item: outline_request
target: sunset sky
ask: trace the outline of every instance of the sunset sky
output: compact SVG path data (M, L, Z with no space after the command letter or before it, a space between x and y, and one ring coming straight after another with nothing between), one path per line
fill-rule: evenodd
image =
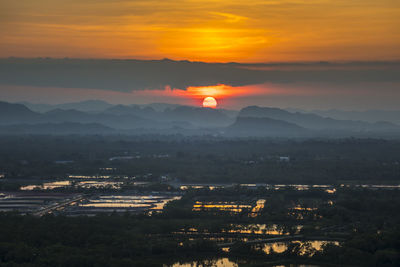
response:
M183 60L209 62L239 62L243 63L280 62L305 62L328 61L332 62L355 61L395 61L400 59L400 0L298 0L240 1L188 0L184 1L152 0L17 0L0 0L0 58L17 57L32 58L41 57L64 58L138 59L147 60L168 58L174 60ZM324 98L327 94L336 96L338 104L345 90L349 90L348 96L354 95L365 87L369 95L376 87L387 95L398 96L398 81L381 80L365 83L335 84L322 80L298 84L281 84L265 81L261 83L251 82L237 86L214 80L202 84L208 86L216 86L223 99L219 103L227 103L236 108L251 102L251 96L261 96L270 100L269 96L280 97L277 106L291 105L304 106L318 102L319 106L329 107L329 103L319 100L311 101L308 97ZM199 89L194 89L196 84L182 88L163 83L160 88L140 88L141 92L137 94L137 88L121 94L130 94L130 97L119 97L113 88L87 88L82 88L78 93L76 87L47 85L43 87L27 83L7 83L0 80L0 98L11 101L27 100L36 101L47 97L50 102L64 102L68 100L82 100L90 97L119 102L168 101L190 104L207 95L198 96ZM389 98L373 102L372 97L354 108L383 107L393 108ZM351 108L347 102L343 98L342 107ZM9 86L19 86L12 93ZM144 89L157 89L147 94ZM260 104L271 105L274 100ZM33 91L37 92L31 97L27 97ZM225 83L225 87L217 86ZM359 93L360 99L365 98Z

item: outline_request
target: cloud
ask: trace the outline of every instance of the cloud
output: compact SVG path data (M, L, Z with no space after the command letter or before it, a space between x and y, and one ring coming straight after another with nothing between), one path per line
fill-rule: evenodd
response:
M25 57L49 56L56 57L135 58L167 58L225 62L234 61L249 62L307 60L382 60L400 59L399 1L389 0L355 0L351 1L337 0L271 0L267 1L255 0L250 1L230 0L119 0L112 1L96 0L20 0L16 1L0 0L0 57L18 56Z
M7 85L48 87L98 89L122 92L130 92L135 90L154 89L163 89L167 86L174 88L185 89L189 87L208 86L222 84L235 87L267 83L283 84L292 83L325 83L332 84L355 83L389 83L400 82L400 62L368 62L330 63L325 62L317 63L285 63L263 64L217 63L210 63L166 60L142 60L60 59L40 58L32 59L10 58L0 60L0 84Z

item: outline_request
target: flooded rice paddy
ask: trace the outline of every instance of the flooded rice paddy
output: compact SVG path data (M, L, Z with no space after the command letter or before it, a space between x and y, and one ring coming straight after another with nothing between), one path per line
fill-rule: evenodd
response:
M231 261L227 258L223 258L214 260L194 261L185 263L179 263L179 262L169 266L165 265L164 267L212 267L238 267L238 264L232 261Z
M23 191L42 190L51 190L57 188L67 187L72 185L72 182L70 181L56 181L52 182L47 182L42 184L36 185L29 185L23 186L19 189Z
M239 213L243 211L251 211L252 216L257 216L258 212L259 212L264 208L266 201L265 199L260 199L253 203L241 203L230 201L231 202L225 201L196 201L193 205L192 210L197 212L202 211L222 211L235 213Z
M125 183L120 181L102 180L66 180L63 181L44 182L40 184L32 184L21 186L20 189L22 191L41 191L57 189L63 188L66 189L80 189L78 188L87 189L107 189L120 190ZM136 186L145 186L149 184L148 182L129 182L129 185Z
M289 235L290 233L285 229L276 224L269 225L263 224L250 224L246 225L242 224L231 224L230 226L231 228L224 232L233 233L245 234L264 235ZM294 227L295 230L293 234L299 234L301 230L303 227L302 225L298 225Z
M54 205L73 199L78 195L74 194L46 193L27 192L16 192L12 193L0 193L0 211L3 212L11 212L9 211L17 212L21 214L26 214L38 212Z
M0 193L0 212L8 212L13 211L22 214L31 214L40 216L52 213L62 213L66 215L92 215L100 213L123 212L132 212L136 213L143 212L158 212L162 211L166 204L171 201L181 199L180 195L99 195L85 196L77 194L58 193L54 193L30 191L21 191L13 193Z
M118 213L131 212L137 213L146 212L157 212L162 211L164 207L168 202L181 199L181 196L173 195L98 195L82 200L74 206L70 206L65 212L69 215L92 215L100 213L110 213L114 212Z
M276 253L282 253L286 251L289 247L292 244L296 244L300 246L300 255L304 255L307 251L307 250L316 252L318 251L322 251L325 245L332 245L339 246L341 242L335 241L318 240L306 241L302 241L294 240L296 241L284 242L277 242L264 244L259 247L267 254Z
M199 261L183 262L179 262L175 263L172 265L164 265L164 267L239 267L239 264L227 258L222 258L218 259L214 259ZM267 266L276 267L320 267L319 265L291 264L282 264L284 265L278 264L280 265L269 265Z

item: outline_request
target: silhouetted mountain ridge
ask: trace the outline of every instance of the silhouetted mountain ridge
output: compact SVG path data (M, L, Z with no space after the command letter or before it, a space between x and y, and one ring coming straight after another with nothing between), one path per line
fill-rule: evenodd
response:
M137 129L139 128L162 129L174 127L193 128L198 127L223 127L228 125L233 122L233 119L216 109L199 108L186 106L179 106L172 108L167 108L163 111L157 111L151 107L147 106L131 106L117 105L109 108L102 112L85 112L73 109L64 109L58 108L42 113L33 112L22 104L10 104L3 101L0 107L0 111L2 115L0 118L0 124L49 123L69 122L86 123L99 123L112 128L121 129Z
M239 116L233 124L227 127L227 134L235 136L267 136L288 137L301 136L307 133L308 130L295 124L280 120L277 120L269 118L247 117Z
M277 108L263 107L254 106L250 106L242 109L239 113L238 117L248 117L269 118L286 121L292 123L296 124L305 128L316 130L326 130L330 129L354 131L358 131L389 130L398 129L400 130L399 126L389 122L385 122L385 124L379 123L379 124L360 121L344 120L337 120L330 118L326 117L322 117L318 115L310 113L292 112ZM385 126L385 129L381 128Z
M113 105L107 102L99 100L86 100L88 101L75 102L59 104L49 105L51 104L35 104L27 102L23 102L19 103L22 104L34 111L43 113L56 109L68 110L72 109L80 111L89 112L99 112L103 111L108 108L112 107Z
M150 106L141 106L131 105L133 106L116 105L104 111L105 114L124 115L132 115L155 121L164 122L184 123L184 125L190 125L193 127L219 127L226 126L233 122L232 118L227 116L225 113L217 109L200 108L187 106L182 106L182 105L166 107L163 111L158 111Z
M32 111L25 106L21 104L14 104L6 102L0 102L0 124L12 124L16 122L16 121L21 122L30 122L39 118L40 118L41 114Z
M195 134L205 133L210 134L226 134L232 136L283 136L287 137L306 136L329 136L333 137L337 134L343 136L371 136L388 133L394 135L400 133L400 126L389 122L383 121L372 123L360 121L342 120L337 120L309 113L291 112L277 108L250 106L242 109L236 119L229 116L222 110L178 105L174 106L166 105L164 109L156 109L148 105L113 105L101 112L86 112L73 109L55 109L42 113L35 112L20 104L12 104L5 102L0 102L0 125L19 125L7 130L13 129L18 133L18 127L27 129L31 132L41 132L34 127L25 125L66 124L70 123L72 126L76 123L88 126L90 129L94 129L91 124L100 125L114 130L114 132L130 134L143 133L172 134L170 133ZM107 130L98 128L103 132Z
M97 134L101 135L108 134L114 134L118 132L114 129L110 128L100 124L94 123L85 124L79 123L66 122L62 123L50 123L28 124L6 125L0 126L0 134L41 134L64 135L74 134L85 135L93 135Z
M324 117L328 117L339 120L357 120L369 122L373 123L374 122L384 121L391 122L396 124L400 124L400 110L376 110L354 111L349 111L336 109L324 110L312 110L290 109L286 109L289 111L294 112L311 113L319 115Z

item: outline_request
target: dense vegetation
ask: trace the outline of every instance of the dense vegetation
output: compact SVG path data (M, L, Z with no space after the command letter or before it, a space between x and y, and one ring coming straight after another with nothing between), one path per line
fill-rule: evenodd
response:
M270 183L340 183L344 181L366 183L398 183L400 179L400 142L374 139L310 140L238 139L222 139L210 137L188 138L177 136L163 137L159 136L147 137L102 137L98 136L82 137L73 136L67 137L27 136L23 137L1 137L0 142L0 174L4 173L7 178L64 178L68 174L91 175L108 173L99 169L106 167L111 167L117 169L110 174L136 176L152 173L154 178L167 174L171 177L186 182L226 182L249 183L255 182ZM133 156L131 160L120 160L110 161L109 159L117 156ZM282 156L290 157L289 163L278 159ZM56 164L61 160L74 162L66 164Z
M173 202L165 209L164 213L152 216L127 214L121 216L113 215L90 217L72 217L54 216L36 217L7 214L0 215L0 266L160 266L180 260L206 259L224 256L238 262L242 266L264 266L279 263L307 263L358 266L398 266L400 262L400 215L396 211L400 205L400 193L396 190L339 189L336 194L329 194L321 190L298 191L294 190L249 190L237 187L223 190L201 190L191 191L179 201ZM327 245L323 251L315 251L304 242L300 244L289 244L286 252L265 254L255 246L240 241L244 237L252 239L253 234L229 234L226 230L233 229L238 225L277 224L280 229L289 233L294 225L303 225L301 232L305 239L319 237L341 240L341 246ZM210 201L230 201L235 198L247 202L261 198L266 199L267 206L255 217L249 216L251 210L245 210L240 213L223 212L216 210L193 212L191 207L195 201L206 199ZM218 241L210 239L210 235L237 241L228 254L223 253L217 246ZM316 209L299 211L295 213L288 212L292 206L298 204ZM196 233L184 234L189 229L196 229ZM333 205L325 204L329 200L333 201ZM300 252L305 249L305 253Z
M78 187L58 188L54 191L92 195L109 193L150 194L154 191L174 191L184 195L182 199L168 204L161 214L111 214L92 217L66 217L61 210L56 216L21 216L16 213L0 213L0 266L161 266L179 261L205 260L227 257L241 266L269 266L289 263L343 266L400 266L400 194L398 189L363 188L360 184L400 184L400 142L374 139L308 140L258 139L223 139L214 137L150 136L135 137L119 136L108 137L102 136L32 136L4 137L0 139L0 176L0 192L17 191L20 185L66 178L70 175L111 175L110 180L124 181L122 188L83 189ZM171 184L179 182L295 184L330 184L330 187L308 187L306 191L288 187L275 188L257 187L252 188L238 185L182 191ZM287 249L281 253L275 251L263 252L263 243L246 242L275 237L265 228L276 228L280 234L297 238L295 243L287 241ZM208 208L192 209L196 203L233 203L254 207L259 200L265 200L265 207L255 212L250 208L233 211ZM309 245L311 240L331 240L340 242L340 246L330 243L318 252ZM146 187L134 187L132 181L149 181ZM231 243L229 252L221 250L221 243ZM114 157L129 157L119 160L109 160ZM237 229L252 229L244 233ZM260 225L265 225L264 230L259 231Z

